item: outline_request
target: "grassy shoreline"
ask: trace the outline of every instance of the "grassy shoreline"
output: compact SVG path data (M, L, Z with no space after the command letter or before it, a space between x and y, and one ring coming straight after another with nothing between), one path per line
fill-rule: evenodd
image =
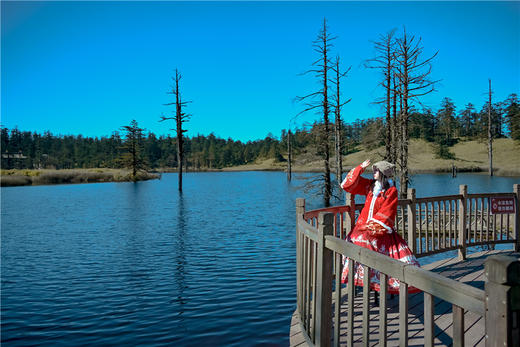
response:
M411 139L409 146L409 174L428 174L451 173L453 166L457 167L457 173L466 172L488 174L488 159L487 146L486 142L470 141L462 141L448 149L453 155L454 159L441 159L436 156L434 144L423 140ZM520 143L507 138L495 140L493 144L493 158L494 176L505 176L520 177ZM343 157L344 172L358 165L369 157L374 162L384 159L384 147L369 150L359 147L357 151ZM292 172L321 172L323 168L323 160L312 153L314 149L310 149L305 153L297 155L293 161ZM224 171L286 171L287 162L276 162L272 159L265 159L251 164L221 169Z
M457 169L457 173L470 172L478 174L487 174L487 144L475 141L462 141L449 149L455 159L440 159L436 157L433 144L420 140L411 139L409 149L409 174L432 174L451 173L453 164ZM129 170L100 168L91 169L49 170L0 170L1 175L0 182L2 187L11 186L106 182L125 182L132 181ZM510 139L495 139L494 144L494 175L520 177L520 144ZM287 162L276 162L272 159L262 159L250 164L218 169L207 168L203 169L187 168L186 172L227 172L250 171L286 171ZM310 149L305 153L299 154L294 160L292 167L292 172L321 172L323 168L323 160L311 153L314 151ZM382 159L384 154L384 148L380 147L372 150L367 150L360 148L355 152L343 157L344 172L349 170L368 158L375 162ZM159 179L161 173L172 172L177 172L177 168L159 168L150 173L139 173L137 180Z
M17 186L38 185L70 184L87 183L114 182L126 182L133 181L130 170L116 169L95 168L93 169L74 169L52 170L47 169L35 170L22 169L0 170L0 185L3 187ZM136 180L140 181L160 178L160 174L152 173L144 173L142 172L137 175Z

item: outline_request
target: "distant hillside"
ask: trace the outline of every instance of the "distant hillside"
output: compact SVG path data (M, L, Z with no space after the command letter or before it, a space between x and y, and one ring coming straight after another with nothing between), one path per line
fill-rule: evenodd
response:
M448 149L456 159L439 159L436 155L435 144L419 139L410 140L409 157L410 173L451 172L452 165L456 166L459 172L468 171L488 171L488 164L487 143L474 141L462 141ZM493 163L496 175L503 176L520 176L520 142L505 138L493 140ZM307 147L305 153L297 155L293 162L292 168L293 172L322 171L323 162L315 153L313 148ZM373 150L365 150L362 146L358 146L357 152L344 156L343 162L345 170L352 168L368 158L374 162L382 159L384 154L384 147L380 147ZM251 164L232 167L223 169L227 171L252 170L286 170L287 162L276 162L272 159L263 159ZM331 158L332 166L335 161Z

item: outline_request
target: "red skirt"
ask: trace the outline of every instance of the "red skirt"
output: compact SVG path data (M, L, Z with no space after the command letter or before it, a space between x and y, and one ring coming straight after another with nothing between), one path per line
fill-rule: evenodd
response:
M353 231L347 237L347 241L357 245L380 253L408 264L419 266L417 259L411 251L404 239L396 232L388 233L377 237L366 235L361 228L356 225ZM354 265L354 284L357 286L363 286L364 271L362 265L356 262ZM370 269L370 289L380 292L380 275L379 271ZM391 294L398 294L400 283L398 279L389 276L388 281L387 292ZM342 274L342 283L347 283L348 275L348 264L350 259L345 257ZM408 290L409 293L415 293L421 291L418 289L409 285Z

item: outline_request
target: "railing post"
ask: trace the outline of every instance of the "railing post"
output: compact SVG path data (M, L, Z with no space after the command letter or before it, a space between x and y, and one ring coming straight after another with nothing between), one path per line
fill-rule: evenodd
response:
M297 302L298 314L301 316L302 285L301 280L302 276L301 271L302 273L302 251L301 238L300 233L298 227L298 220L299 216L302 216L305 212L305 199L301 198L297 198L296 201L296 276Z
M333 230L334 214L321 212L318 217L317 269L316 311L316 346L330 346L331 342L332 316L332 298L333 252L325 247L325 236L329 235L333 235Z
M417 245L416 234L416 196L414 188L408 188L407 197L410 201L407 207L408 221L408 245L413 254L416 254Z
M466 230L467 224L466 220L467 198L467 185L459 185L459 194L462 195L459 206L459 219L458 242L459 247L458 252L458 257L460 261L466 259Z
M520 324L518 323L520 318L520 260L514 257L499 255L489 256L485 263L485 272L487 279L485 286L485 305L486 309L485 318L486 346L520 346Z
M516 252L520 252L520 210L519 212L520 206L520 184L514 184L513 186L513 190L516 199L515 204L514 228L515 244L515 250Z
M353 230L355 223L355 195L352 194L347 192L345 195L345 200L346 206L350 207L349 211L347 214L347 221L348 222L344 223L346 230L345 229L346 233L345 236L347 236L351 230Z

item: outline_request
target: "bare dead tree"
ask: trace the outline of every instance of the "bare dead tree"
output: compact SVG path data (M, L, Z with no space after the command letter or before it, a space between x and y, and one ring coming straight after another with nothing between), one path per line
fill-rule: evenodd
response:
M380 36L379 41L374 41L374 47L377 53L376 57L370 59L365 62L365 67L380 70L383 76L383 78L380 84L383 88L385 92L385 97L376 101L376 103L382 103L385 105L386 121L385 151L385 159L395 163L395 150L391 150L395 143L395 123L393 123L391 106L392 98L394 101L394 121L395 119L395 82L392 86L393 79L395 66L395 47L396 43L394 37L396 29L393 29L385 34Z
M336 92L333 100L333 104L335 116L334 130L335 134L335 148L336 170L336 179L339 185L341 184L343 171L342 158L343 150L342 127L341 110L344 105L351 101L351 99L341 102L340 82L341 78L346 77L351 68L351 66L344 71L340 71L340 58L338 55L332 68L335 73L334 77L331 81L336 88Z
M183 133L187 132L187 130L183 129L183 123L187 122L192 115L187 114L182 111L184 106L185 106L192 101L182 101L182 96L179 87L179 83L182 77L177 68L175 71L175 77L171 77L174 83L170 92L167 93L175 96L175 102L164 104L166 106L175 106L175 111L174 115L169 117L161 116L160 122L167 120L174 120L176 127L172 129L176 132L177 156L178 178L178 190L182 193L182 178L184 158L184 144Z
M400 133L398 125L397 106L397 98L399 94L398 91L398 83L396 77L395 70L392 74L392 87L393 85L392 94L392 112L391 123L392 135L391 158L390 162L395 163L397 160L398 144L398 140L400 137Z
M315 77L320 81L321 89L317 91L304 96L295 97L297 101L305 103L305 109L297 114L297 116L308 111L322 109L318 113L323 115L324 129L320 138L320 151L323 156L324 162L323 182L324 180L323 196L324 206L330 206L330 199L332 195L332 191L330 165L330 125L329 116L330 110L328 90L328 73L331 68L331 63L329 59L330 50L332 46L331 42L336 37L331 37L328 30L326 19L324 19L322 28L319 33L317 38L313 43L314 50L319 54L319 58L312 64L315 68L307 71L303 74L314 73Z
M407 34L406 29L403 27L403 35L396 40L396 75L399 85L399 94L402 99L402 108L400 116L400 159L398 164L400 184L400 194L401 198L405 198L409 181L408 172L408 146L409 138L408 129L410 109L412 100L421 103L418 98L434 91L436 81L430 80L429 76L431 72L431 62L439 52L424 60L420 60L424 49L421 45L421 38L415 41L415 36Z
M489 170L489 176L493 176L493 161L492 163L493 156L492 141L493 143L492 124L491 114L492 100L491 78L490 80L489 78L489 90L488 95L489 93L488 115L488 125L487 129L488 137L488 148Z
M287 150L288 154L287 169L287 177L288 181L291 181L292 177L292 155L291 136L291 132L290 127L287 134Z

